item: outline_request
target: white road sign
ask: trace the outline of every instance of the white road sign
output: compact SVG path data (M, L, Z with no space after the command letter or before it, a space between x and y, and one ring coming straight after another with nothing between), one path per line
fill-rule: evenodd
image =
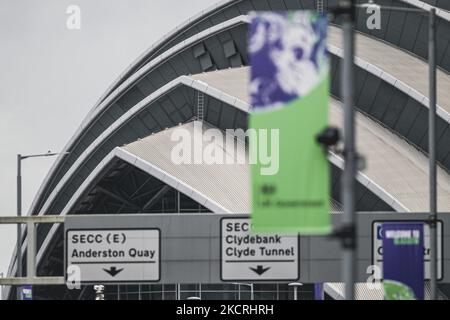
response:
M75 270L79 273L80 283L119 283L148 282L159 281L160 277L160 231L157 229L144 229L88 230L67 230L66 235L66 272L71 273ZM74 275L70 275L72 281ZM66 273L66 278L70 276Z
M383 237L384 235L382 225L384 223L400 223L416 222L414 221L376 221L373 223L372 232L373 237L372 244L373 248L372 249L373 259L374 265L378 266L380 272L375 274L375 276L383 276L383 250L382 246L383 242ZM430 230L429 225L425 224L424 227L424 273L425 271L424 277L427 281L430 279ZM438 221L437 226L438 243L437 244L437 261L438 271L437 275L438 279L442 279L442 268L443 264L442 255L442 230L443 226L441 221Z
M249 218L223 218L221 221L221 279L224 281L280 281L297 280L299 277L299 261L298 244L299 240L298 236L262 235L252 234L250 229L251 221Z

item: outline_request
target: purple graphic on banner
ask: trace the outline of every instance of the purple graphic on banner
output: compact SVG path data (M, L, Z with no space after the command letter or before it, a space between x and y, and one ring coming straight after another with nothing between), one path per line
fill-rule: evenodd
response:
M250 36L249 53L251 61L251 101L254 109L270 109L276 107L280 107L289 102L302 97L309 93L328 73L328 55L326 47L327 20L314 12L291 11L293 12L259 12L253 16L250 28Z
M420 300L424 300L424 228L423 223L384 223L382 228L383 244L383 276L384 280L391 280L400 282L413 290L416 299Z
M324 300L324 293L323 284L321 283L315 283L314 286L314 294L315 300Z
M19 288L21 295L21 299L24 300L33 300L33 287L30 285L20 286Z

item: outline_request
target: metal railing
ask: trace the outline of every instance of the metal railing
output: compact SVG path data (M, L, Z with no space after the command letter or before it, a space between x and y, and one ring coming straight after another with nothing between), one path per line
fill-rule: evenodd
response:
M65 284L64 277L36 277L36 224L47 224L64 223L66 217L64 216L47 215L49 216L26 216L0 217L0 225L5 224L26 224L26 235L27 251L26 268L27 272L26 277L11 277L0 278L0 285L4 286L13 285L11 286L32 285L58 285Z

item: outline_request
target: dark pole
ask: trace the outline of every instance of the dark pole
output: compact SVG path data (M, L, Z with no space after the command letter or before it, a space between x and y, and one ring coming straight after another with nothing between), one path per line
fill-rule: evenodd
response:
M429 50L428 54L429 64L429 143L429 156L430 210L430 272L431 294L431 300L437 300L437 186L436 182L437 178L436 155L436 38L435 40L436 32L435 10L433 7L429 13Z
M19 153L17 156L17 217L21 217L22 213L21 198L21 163L22 157ZM16 247L17 255L17 277L23 277L22 268L22 253L21 249L22 239L22 234L21 229L22 225L19 222L17 225L17 249ZM21 301L20 285L17 288L17 299Z
M345 300L354 300L354 288L356 269L356 227L355 202L354 198L357 155L355 143L355 122L354 99L354 17L355 11L354 0L341 1L343 24L342 22L344 49L341 77L341 92L344 110L344 160L345 158L344 171L342 177L342 197L344 210L342 219L344 236L343 237L343 262L342 267L343 277L345 284Z
M55 156L62 153L53 153L49 151L44 154L24 155L18 154L17 157L17 216L20 217L22 216L22 190L21 165L21 161L28 158L46 157ZM21 248L22 246L22 226L19 222L17 225L17 249L16 247L17 255L17 277L23 277L22 262L22 252ZM20 287L19 285L17 288L17 299L21 300ZM69 154L69 152L64 152L63 155Z

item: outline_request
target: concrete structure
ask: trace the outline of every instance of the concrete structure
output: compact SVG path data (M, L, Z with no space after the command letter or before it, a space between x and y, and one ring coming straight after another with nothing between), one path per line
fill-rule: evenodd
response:
M203 122L208 126L220 129L246 129L249 107L247 95L248 61L246 43L248 12L254 10L316 9L314 0L233 0L223 1L192 18L165 36L129 66L98 101L65 148L70 154L59 158L51 169L34 200L30 210L31 215L93 213L148 213L203 212L232 213L248 211L248 168L242 165L220 168L174 166L170 161L170 140L167 135L180 124L190 129L197 115L197 106L200 95L204 100ZM357 209L361 211L427 212L427 120L428 104L426 74L426 18L416 13L382 12L382 30L367 30L364 11L357 11L357 78L356 95L358 146L367 159L367 168L358 174ZM450 212L450 37L450 13L440 9L438 13L438 118L437 125L439 174L438 185L438 210ZM37 228L38 275L63 275L63 251L62 230L55 226L42 225ZM332 58L332 71L330 123L340 127L342 112L339 101L340 66L342 54L340 20L334 19L330 28L329 50ZM330 154L333 176L332 202L335 209L340 209L339 180L343 163L340 155ZM89 292L68 291L61 287L36 289L38 297L78 298L89 297ZM264 297L286 298L293 290L286 285L275 284L254 288ZM176 284L149 288L144 290L151 298L175 298ZM430 8L424 2L413 0L378 0L377 4ZM237 286L218 284L212 297L232 298ZM135 287L122 286L115 288L106 288L106 297L112 289L118 297L131 289L134 298ZM198 288L198 284L181 288L190 294ZM16 262L13 258L8 274L15 274ZM333 7L338 0L328 0L325 8ZM306 285L301 290L311 290ZM143 292L139 286L136 292Z

